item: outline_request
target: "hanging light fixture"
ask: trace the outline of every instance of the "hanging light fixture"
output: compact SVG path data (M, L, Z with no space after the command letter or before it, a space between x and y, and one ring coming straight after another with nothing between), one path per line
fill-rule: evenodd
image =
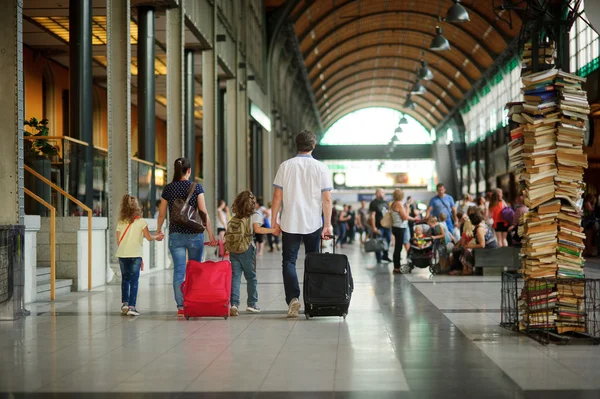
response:
M423 60L422 59L420 69L419 69L417 74L419 78L420 79L428 81L433 79L433 74L431 71L427 66L427 61Z
M398 142L399 140L399 139L396 134L394 134L391 139L391 143L394 144Z
M416 105L412 100L409 96L403 106L404 108L413 109L417 106Z
M420 95L425 94L427 90L426 90L425 86L422 85L418 79L413 86L412 91L411 89L411 94L416 95Z
M404 132L403 131L402 127L398 126L395 130L395 134L399 134ZM395 135L394 137L396 137Z
M457 23L470 21L469 14L467 10L460 4L460 0L453 0L453 5L448 9L445 20L447 22Z
M436 26L436 34L432 40L429 49L435 51L445 51L450 49L450 45L448 41L443 35L443 31L441 27L440 26Z
M408 121L405 115L403 115L401 119L399 121L399 125L404 125L408 124Z

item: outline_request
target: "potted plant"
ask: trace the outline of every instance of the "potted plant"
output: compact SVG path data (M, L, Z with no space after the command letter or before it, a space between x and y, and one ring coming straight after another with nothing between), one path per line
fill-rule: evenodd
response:
M23 123L25 126L30 128L29 131L25 128L24 137L41 137L38 139L24 141L25 151L25 163L30 167L47 179L51 181L51 157L56 157L58 154L58 148L50 143L48 139L41 138L49 136L48 122L47 118L39 120L33 117ZM51 202L51 188L46 184L31 174L26 173L25 178L26 187L30 188L33 192L47 202ZM45 207L32 200L26 201L26 213L40 215L46 215L47 211Z

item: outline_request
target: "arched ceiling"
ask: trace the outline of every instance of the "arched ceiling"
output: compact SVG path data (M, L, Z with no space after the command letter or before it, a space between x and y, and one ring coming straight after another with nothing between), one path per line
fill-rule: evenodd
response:
M353 110L376 105L386 106L407 112L428 128L435 127L454 109L467 93L519 33L520 20L510 26L500 20L494 11L492 0L462 0L461 4L469 11L470 22L451 23L440 20L454 2L447 0L298 0L287 20L293 24L299 48L323 127L328 128L337 120ZM432 81L420 81L427 89L427 94L410 97L418 105L413 111L401 108L417 78L417 72L424 59L434 76ZM446 51L433 51L428 49L439 24L443 29L443 35L450 41L451 49Z

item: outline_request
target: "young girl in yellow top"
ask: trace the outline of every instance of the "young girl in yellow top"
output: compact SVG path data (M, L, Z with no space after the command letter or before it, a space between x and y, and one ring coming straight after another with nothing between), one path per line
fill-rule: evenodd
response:
M143 237L150 241L156 240L160 241L165 237L162 233L154 236L149 233L147 224L141 217L141 209L136 198L129 195L124 195L122 201L118 224L117 225L117 236L118 248L116 255L119 260L122 277L122 304L121 311L122 315L137 316L141 315L136 309L136 302L140 270L144 268L142 257L143 251Z

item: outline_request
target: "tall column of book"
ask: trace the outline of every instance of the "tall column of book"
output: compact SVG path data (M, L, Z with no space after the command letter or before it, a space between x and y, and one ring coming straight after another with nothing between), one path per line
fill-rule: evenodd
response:
M583 192L583 174L588 161L583 151L584 125L590 110L586 94L581 85L586 79L552 68L536 73L530 73L522 77L524 103L508 103L509 115L519 126L511 130L511 140L508 146L510 165L524 192L525 205L530 209L520 219L518 233L522 238L522 272L524 279L520 326L524 330L536 330L555 331L560 334L570 331L585 332L585 318L583 306L584 288L584 260L582 256L585 236L581 224L581 199Z

